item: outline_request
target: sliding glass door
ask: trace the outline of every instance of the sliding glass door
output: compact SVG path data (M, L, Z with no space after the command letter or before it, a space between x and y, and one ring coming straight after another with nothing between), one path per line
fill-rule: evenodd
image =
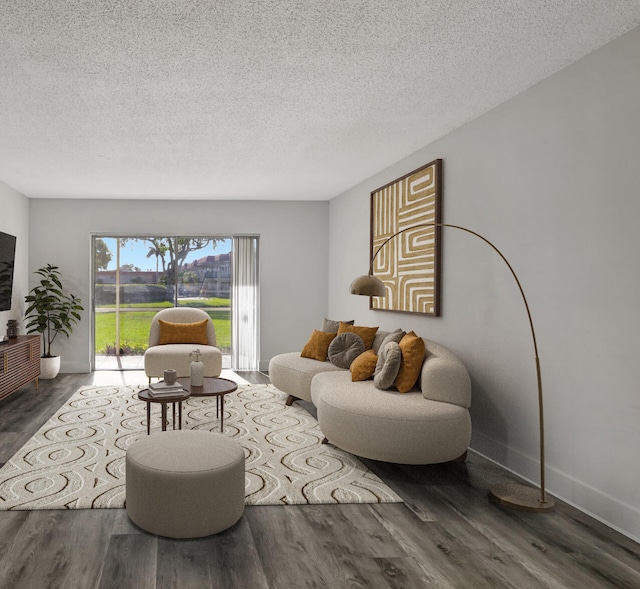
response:
M155 313L163 307L185 306L202 308L211 316L216 329L217 345L223 353L223 366L230 367L231 341L231 312L233 241L231 237L209 236L95 236L93 240L94 280L93 314L94 318L94 369L139 369L143 368L142 357L147 346L150 322Z

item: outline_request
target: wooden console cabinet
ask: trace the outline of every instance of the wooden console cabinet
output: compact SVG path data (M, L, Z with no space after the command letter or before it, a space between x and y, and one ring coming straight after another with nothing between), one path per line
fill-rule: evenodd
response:
M26 335L11 339L5 343L0 344L0 400L19 389L31 380L35 380L37 388L40 371L40 335Z

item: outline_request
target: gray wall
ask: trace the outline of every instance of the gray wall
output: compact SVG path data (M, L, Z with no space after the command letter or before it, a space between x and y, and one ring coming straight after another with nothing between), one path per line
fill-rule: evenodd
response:
M500 258L477 238L452 229L443 230L443 316L437 319L369 310L367 298L346 295L350 281L368 268L370 191L434 159L444 159L444 221L475 229L500 247L517 271L530 303L538 337L545 393L547 489L636 538L640 538L640 472L637 453L640 446L640 311L640 274L638 267L640 206L638 164L640 153L640 29L636 29L475 120L330 201L329 315L336 319L355 319L358 324L408 328L446 344L461 356L473 377L473 448L531 480L538 482L538 425L534 353L525 310L515 284Z
M0 334L6 334L6 326L9 319L22 319L26 307L23 299L28 293L29 278L28 259L29 217L29 200L25 197L0 181L0 231L16 236L16 251L11 310L0 312ZM24 334L25 330L21 328L19 333Z
M146 201L30 199L30 232L29 267L33 270L49 262L60 266L70 291L81 297L87 309L90 305L90 239L92 233L111 234L210 234L215 235L260 234L261 306L261 368L266 369L269 359L277 353L301 348L313 328L319 325L327 309L328 248L327 244L329 203L325 202L308 202ZM56 353L62 354L62 372L81 372L90 370L91 353L91 325L89 313L85 312L84 319L74 332L71 339L54 344Z

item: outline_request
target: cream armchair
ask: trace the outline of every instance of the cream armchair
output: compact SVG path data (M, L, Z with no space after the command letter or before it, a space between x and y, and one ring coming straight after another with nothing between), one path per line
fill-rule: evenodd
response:
M163 377L164 369L175 369L178 377L186 377L190 375L189 367L194 358L190 355L196 347L201 351L200 360L204 365L204 377L216 377L220 375L222 368L222 353L216 346L216 336L213 322L206 312L196 308L180 307L164 309L158 312L152 320L149 337L149 344L144 356L144 367L150 383L152 377ZM207 344L197 343L167 343L161 344L161 327L160 320L172 324L194 324L207 320L206 329ZM162 328L167 329L166 323Z

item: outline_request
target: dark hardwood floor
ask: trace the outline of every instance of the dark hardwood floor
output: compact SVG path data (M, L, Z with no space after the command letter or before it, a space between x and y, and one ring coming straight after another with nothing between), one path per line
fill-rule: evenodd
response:
M0 511L0 589L75 588L285 588L509 588L640 588L640 545L560 501L554 513L530 514L505 509L487 501L488 484L512 478L508 473L470 451L467 462L432 466L401 466L365 460L366 464L390 485L404 500L404 504L362 505L249 506L236 526L218 535L198 540L172 540L148 535L130 522L124 510ZM80 386L87 384L136 384L145 382L143 374L134 372L98 372L84 375L62 375L52 381L41 381L39 391L32 384L0 402L0 463L4 463ZM242 373L243 378L256 383L269 382L265 374Z

